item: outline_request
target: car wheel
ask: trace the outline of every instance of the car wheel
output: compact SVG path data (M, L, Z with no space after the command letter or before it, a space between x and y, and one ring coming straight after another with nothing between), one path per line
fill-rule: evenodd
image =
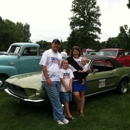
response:
M128 84L128 80L124 78L124 79L121 80L117 88L118 93L123 94L127 93L128 91L128 87L129 89Z
M6 81L5 81L8 77L4 75L0 75L0 90L4 90L6 86Z

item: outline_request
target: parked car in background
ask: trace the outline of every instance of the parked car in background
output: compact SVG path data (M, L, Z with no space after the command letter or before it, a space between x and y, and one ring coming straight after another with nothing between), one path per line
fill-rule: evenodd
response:
M13 75L27 73L31 72L40 71L41 69L40 65L39 64L41 58L40 45L35 43L29 43L25 42L27 43L15 43L11 44L8 50L6 55L1 55L0 58L0 80L2 84L0 86L0 90L3 90L5 88L6 84L5 80L11 76Z
M89 55L98 55L98 52L90 52Z
M91 69L91 71L86 78L88 86L88 89L85 93L85 97L90 96L108 91L112 90L116 90L118 93L123 94L127 93L129 88L130 82L130 67L124 67L116 60L110 57L97 56L93 56L87 55L88 63L90 65ZM40 71L41 72L36 72L23 74L12 76L6 80L7 84L7 86L5 90L4 91L8 94L15 98L16 101L20 103L20 102L24 102L34 104L46 104L49 100L45 91L41 83L41 78L42 72Z
M125 52L125 55L130 55L130 52Z
M85 49L87 48L83 48L82 52L83 50L83 55L88 55L93 52L95 52L95 50L89 48Z
M130 55L125 55L125 51L121 48L103 48L105 49L101 49L98 54L98 55L103 56L112 57L117 60L124 66L130 66Z

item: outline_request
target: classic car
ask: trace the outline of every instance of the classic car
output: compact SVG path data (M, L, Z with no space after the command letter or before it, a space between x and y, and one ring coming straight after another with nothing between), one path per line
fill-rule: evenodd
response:
M0 86L0 90L4 90L5 86L6 88L6 84L5 80L11 76L20 74L33 72L40 71L41 71L41 68L39 64L40 60L42 55L40 51L40 45L36 43L24 42L18 42L16 43L12 43L9 47L7 51L6 55L0 55L0 81L2 84Z
M125 50L121 48L103 48L105 49L101 49L98 54L100 56L104 56L111 57L115 59L121 64L124 66L129 66L130 68L130 55L126 55L125 52Z
M125 55L130 55L130 52L125 52Z
M85 94L85 97L101 93L112 90L116 90L118 93L123 94L127 93L129 88L130 82L130 67L123 67L118 61L113 58L109 57L97 56L87 55L88 63L90 65L91 69L91 71L86 78L88 85L88 89ZM14 97L19 103L22 102L36 103L40 104L43 103L43 104L48 102L49 100L43 87L42 88L41 80L41 76L42 72L40 71L41 72L36 72L23 74L17 75L11 77L6 80L7 84L7 86L5 90L4 91L8 94Z
M90 52L89 55L98 55L98 52Z

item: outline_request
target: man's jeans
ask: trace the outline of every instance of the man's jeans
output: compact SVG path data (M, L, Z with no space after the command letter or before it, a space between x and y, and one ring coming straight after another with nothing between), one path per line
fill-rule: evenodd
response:
M42 81L42 84L46 91L51 103L53 107L53 116L55 121L60 120L62 121L65 117L64 118L63 110L60 100L60 94L61 82L59 81L52 81L52 86L51 87L47 85L46 81Z

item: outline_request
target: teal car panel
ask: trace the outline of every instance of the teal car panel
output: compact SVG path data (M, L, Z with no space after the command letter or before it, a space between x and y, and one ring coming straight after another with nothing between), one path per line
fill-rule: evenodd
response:
M0 86L0 90L2 90L6 87L6 83L5 80L11 76L18 74L20 74L32 72L41 71L41 66L39 64L41 57L40 49L40 45L35 43L30 43L24 42L26 43L20 42L22 43L15 43L11 44L6 54L7 55L1 55L0 58L0 80L1 84Z
M22 56L19 60L19 73L22 74L22 73L35 72L41 70L41 66L39 64L41 57L39 56Z
M19 73L18 72L17 69L13 66L0 66L1 70L0 71L1 74L4 74L6 70L8 72L6 74L9 76L15 75Z

